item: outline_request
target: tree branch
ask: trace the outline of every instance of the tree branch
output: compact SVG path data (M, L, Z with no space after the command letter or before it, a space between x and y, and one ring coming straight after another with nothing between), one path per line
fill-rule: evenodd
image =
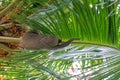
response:
M19 38L7 37L0 36L0 42L8 42L6 43L13 42L20 42L21 39Z

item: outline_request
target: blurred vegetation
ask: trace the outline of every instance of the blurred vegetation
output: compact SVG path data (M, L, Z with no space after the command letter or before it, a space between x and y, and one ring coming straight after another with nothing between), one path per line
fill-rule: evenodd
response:
M119 80L120 69L119 68L120 62L119 55L120 57L119 44L119 38L120 40L119 33L119 0L43 0L1 0L0 3L0 58L1 56L0 63L0 80L29 80L54 80L58 79L63 80L75 79L92 80L103 80L107 79L112 80ZM54 50L19 50L19 44L20 38L25 32L30 29L34 29L38 30L41 34L49 34L54 35L60 37L64 41L65 41L71 38L80 38L80 41L72 43L72 45L62 49ZM73 64L77 62L77 69ZM67 72L70 68L71 72ZM74 71L77 70L77 72ZM74 72L74 74L71 73Z

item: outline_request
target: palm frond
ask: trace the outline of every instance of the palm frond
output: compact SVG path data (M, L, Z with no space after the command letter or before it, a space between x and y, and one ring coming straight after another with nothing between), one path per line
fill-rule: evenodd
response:
M38 79L42 80L51 79L55 80L56 78L59 79L68 80L72 78L85 79L95 80L108 79L115 80L119 79L120 70L119 65L120 61L119 57L120 55L120 51L111 48L105 47L95 46L79 45L69 46L63 49L54 50L48 51L40 51L42 50L34 51L29 51L29 50L21 52L13 56L12 58L7 60L7 61L12 60L10 67L6 66L7 63L3 62L5 68L7 69L6 72L2 71L1 74L9 76L6 78L8 79L13 78L17 80L18 78L25 79ZM64 40L71 38L81 38L81 41L89 42L100 43L106 44L114 46L118 46L118 22L117 20L118 14L115 14L115 8L117 7L118 1L111 1L109 0L98 2L98 0L89 0L85 1L81 0L66 0L60 0L62 1L57 1L47 9L44 10L35 16L30 18L28 18L25 16L17 16L16 21L17 19L22 23L26 24L31 28L39 30L41 33L46 34L52 34L57 36L63 39ZM74 72L77 69L77 74L71 74L67 71L71 68ZM77 63L78 68L72 69L73 63ZM14 73L16 75L10 75L10 73Z
M101 43L118 46L117 43L118 45L118 17L117 19L118 15L117 14L113 15L111 15L111 10L113 14L114 12L115 14L115 7L117 7L117 2L115 1L113 5L112 3L114 2L109 1L104 2L104 4L98 5L98 3L96 1L92 3L92 1L82 1L82 2L78 0L74 0L73 2L72 0L67 3L61 3L60 5L59 1L54 4L54 5L49 8L51 9L47 9L41 12L35 16L31 18L26 19L21 19L21 21L25 23L31 27L31 28L39 30L43 33L46 34L53 34L64 39L74 38L76 37L81 38L82 41L91 42Z
M67 80L71 78L76 78L77 76L81 76L80 79L84 78L84 79L88 77L100 75L100 74L105 73L104 69L109 69L107 70L108 72L113 68L118 68L117 71L119 68L117 65L119 64L119 60L117 60L119 56L119 51L117 50L105 47L94 46L68 46L68 47L61 49L53 50L49 51L43 50L44 51L38 50L33 50L21 52L11 57L11 59L7 59L7 61L11 60L12 58L12 62L10 63L9 64L10 67L6 66L3 67L7 69L7 71L6 72L2 72L0 73L8 76L10 76L6 78L17 76L16 77L15 79L21 78L26 79L27 77L33 79L31 78L42 79L56 79L54 78L61 79L67 79ZM82 66L77 68L79 73L80 74L75 74L71 76L69 72L68 71L73 64L74 63L78 62L76 63ZM101 77L105 78L106 77L110 75L110 72L109 75L107 73L105 77L102 76L102 75L97 79L101 79ZM10 75L10 73L14 73L16 75ZM22 75L23 71L25 73ZM95 76L93 79L95 78L96 80ZM84 72L84 76L83 74ZM100 65L101 64L103 65ZM17 75L18 74L20 75Z

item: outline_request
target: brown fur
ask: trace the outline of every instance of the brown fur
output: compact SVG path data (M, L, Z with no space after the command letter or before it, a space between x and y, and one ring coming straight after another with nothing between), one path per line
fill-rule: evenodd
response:
M44 49L55 49L64 47L68 45L74 40L78 40L78 38L75 38L71 39L68 41L64 43L61 43L61 40L55 36L51 35L40 34L36 31L32 30L33 31L29 31L23 35L22 39L20 43L20 47L27 49L33 50Z

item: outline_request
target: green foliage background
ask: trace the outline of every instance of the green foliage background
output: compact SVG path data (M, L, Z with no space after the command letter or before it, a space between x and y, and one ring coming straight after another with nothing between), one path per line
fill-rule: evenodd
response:
M118 80L120 77L119 78L120 71L119 67L120 63L119 55L119 49L117 50L109 48L106 49L104 46L100 47L101 44L107 45L115 47L119 47L119 17L118 19L119 13L118 6L119 2L118 0L114 1L110 0L77 0L57 0L52 3L49 7L45 8L43 8L44 4L48 2L47 0L43 1L44 0L29 0L23 1L24 0L21 1L22 5L21 10L23 10L25 14L19 15L11 15L12 19L16 20L17 21L22 25L26 25L33 29L38 29L41 33L46 34L51 34L57 36L61 38L65 41L71 38L78 38L82 39L78 42L89 43L89 47L88 45L83 45L79 44L75 45L74 44L66 49L49 51L36 50L38 51L24 50L19 52L11 58L7 59L1 61L6 69L6 71L1 71L1 74L7 76L5 80L10 79L19 80L17 79L26 80L28 79L33 80L54 80L58 79L63 80L69 80L70 78L74 78L79 75L81 76L80 79L100 80L105 79L114 80ZM82 69L80 74L71 76L67 72L68 68L71 66L75 59L79 62L77 63L82 63L81 68ZM99 47L103 49L105 48L105 53L104 51L99 53ZM33 17L29 17L27 16L32 13L35 15ZM8 66L6 62L10 61L9 65ZM95 44L98 46L91 46ZM86 51L87 52L82 52L82 51ZM85 73L89 73L89 75L87 74ZM49 54L52 53L52 55Z

